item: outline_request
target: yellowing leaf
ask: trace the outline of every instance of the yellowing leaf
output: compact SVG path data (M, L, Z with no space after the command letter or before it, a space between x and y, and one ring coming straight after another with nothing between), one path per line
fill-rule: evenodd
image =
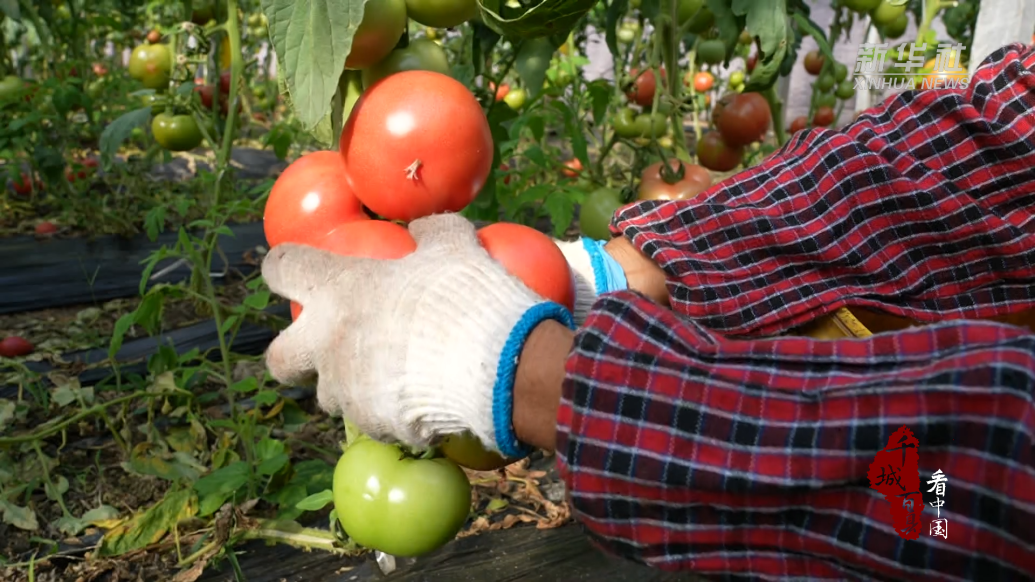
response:
M169 493L159 502L144 512L133 517L105 534L98 549L98 556L117 556L161 541L170 530L182 520L194 516L197 511L197 500L192 489L184 489Z

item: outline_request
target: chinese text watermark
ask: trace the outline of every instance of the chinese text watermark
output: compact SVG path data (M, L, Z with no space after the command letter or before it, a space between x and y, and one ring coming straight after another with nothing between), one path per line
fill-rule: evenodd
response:
M897 49L889 60L890 47L888 43L864 43L860 45L854 70L855 71L855 90L914 89L951 88L967 88L969 81L967 70L963 65L961 56L965 48L962 44L953 45L945 43L937 44L937 52L932 63L927 62L928 44L914 42ZM915 76L926 74L918 84ZM892 65L889 70L885 72L885 65Z

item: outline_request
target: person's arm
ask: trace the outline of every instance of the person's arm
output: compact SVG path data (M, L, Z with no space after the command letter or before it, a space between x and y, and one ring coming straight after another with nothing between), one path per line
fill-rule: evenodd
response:
M967 89L915 91L891 98L839 131L818 128L797 133L784 147L758 165L732 177L690 201L643 202L626 207L613 220L612 234L626 238L666 272L671 308L727 335L776 335L843 306L867 307L923 322L955 318L989 318L1035 307L1035 134L1035 49L1017 44L994 53L976 73ZM957 294L978 288L971 303L957 303Z
M554 322L541 323L530 335L520 356L514 391L513 425L519 440L557 453L574 516L606 551L659 568L758 579L1018 580L1035 571L1035 405L1035 334L992 322L955 322L856 340L824 341L793 337L747 341L725 339L628 290L601 296L577 334ZM939 468L949 479L940 518L948 519L948 539L928 535L935 510L928 505L919 518L920 538L905 542L894 532L889 503L868 487L867 469L895 431L904 425L918 438L920 485L926 502L936 500L925 483Z

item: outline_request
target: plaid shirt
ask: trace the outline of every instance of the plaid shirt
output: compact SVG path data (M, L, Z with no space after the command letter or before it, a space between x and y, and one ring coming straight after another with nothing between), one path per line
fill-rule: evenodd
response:
M599 296L569 356L558 422L557 456L575 514L597 544L613 553L663 569L686 570L721 579L942 580L1005 581L1035 577L1035 335L1023 328L975 320L1035 308L1035 51L1020 45L1002 48L985 62L967 89L906 92L872 109L842 131L820 129L797 133L779 152L689 202L643 202L620 212L612 224L667 271L671 312L630 291ZM919 484L925 502L915 541L898 536L884 495L870 488L867 471L894 432L905 425L919 441ZM863 306L934 324L868 338L827 341L777 335L843 306ZM927 482L939 468L948 479L944 497L934 497ZM939 498L948 536L929 535Z

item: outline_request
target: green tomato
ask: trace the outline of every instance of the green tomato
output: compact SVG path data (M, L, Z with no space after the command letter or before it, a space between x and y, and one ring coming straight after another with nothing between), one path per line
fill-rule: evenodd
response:
M615 132L619 137L630 139L631 138L640 137L639 128L636 123L636 115L633 109L627 107L618 111L612 120Z
M451 68L445 51L435 41L424 38L409 41L408 47L393 50L385 59L362 72L362 82L364 89L371 86L378 81L392 74L405 71L417 70L432 71L451 76Z
M846 79L839 84L836 89L835 92L836 97L840 99L845 100L852 98L855 94L855 90L854 83L850 80Z
M261 85L254 87L253 94L256 99L264 99L267 94L265 86Z
M637 34L635 30L629 27L622 26L616 31L616 35L619 42L626 44L634 42Z
M139 127L134 127L131 131L130 137L135 140L139 141L144 139L145 133L143 129Z
M906 4L897 5L893 4L887 0L882 0L878 6L871 12L871 17L874 23L878 26L885 26L895 21L899 16L903 16L907 9Z
M745 74L741 71L735 71L730 75L729 82L730 86L736 86L743 85L745 81Z
M754 40L752 34L746 30L742 30L740 34L737 42L741 45L751 45Z
M527 94L525 90L521 88L513 88L505 95L504 100L512 109L519 110L522 108L526 101Z
M24 88L24 83L19 77L11 75L7 75L0 82L0 103L7 103L15 100L22 95Z
M253 27L258 27L262 26L262 19L260 13L251 13L247 18L247 22L248 26Z
M609 227L613 217L617 210L623 206L622 194L619 190L612 188L601 188L590 193L580 208L579 227L582 235L594 240L608 240L612 238Z
M841 0L842 4L847 8L859 14L864 14L876 8L880 4L881 0Z
M694 34L700 34L706 32L711 29L715 22L715 18L714 14L705 4L704 0L679 0L677 8L677 18L678 22L681 27L686 26L687 31Z
M405 457L399 447L368 439L362 439L352 443L338 460L333 479L333 495L336 515L341 525L350 538L360 545L400 557L414 557L433 551L453 539L468 518L471 501L470 484L464 472L453 462L445 458L419 459Z
M174 115L164 111L153 118L152 125L152 132L157 143L169 151L187 151L198 147L203 139L203 135L192 115Z
M440 28L452 28L476 17L479 13L477 0L405 0L406 16L422 25Z
M104 87L104 82L100 79L96 79L96 80L89 82L86 87L86 93L90 99L95 100L101 97L103 93Z
M839 62L835 62L833 68L833 72L835 81L839 82L843 81L847 78L848 72L847 66Z
M667 127L667 118L661 114L649 114L645 113L636 116L634 122L640 137L658 137L665 134Z
M834 108L837 103L837 99L835 95L831 93L825 93L819 95L816 99L816 107L827 107Z
M398 43L407 26L407 8L405 0L368 0L364 5L363 19L356 30L351 49L345 63L347 69L365 69L377 63L389 55Z
M699 61L708 64L718 64L724 62L726 57L726 48L724 42L718 39L711 39L700 42L697 49L697 57Z
M142 106L151 108L152 115L156 115L165 111L165 104L166 100L163 96L153 93L151 94L146 94L141 97Z
M908 17L906 13L904 13L892 21L880 28L887 39L897 39L903 36L908 26Z
M815 84L817 90L826 93L833 89L836 83L834 76L824 72L817 80Z
M166 44L144 44L134 48L129 59L128 70L130 76L135 79L141 81L146 88L155 89L168 88L173 62L172 52Z
M216 4L215 0L194 0L191 5L193 12L190 20L195 24L202 26L206 25L209 21L216 18Z

